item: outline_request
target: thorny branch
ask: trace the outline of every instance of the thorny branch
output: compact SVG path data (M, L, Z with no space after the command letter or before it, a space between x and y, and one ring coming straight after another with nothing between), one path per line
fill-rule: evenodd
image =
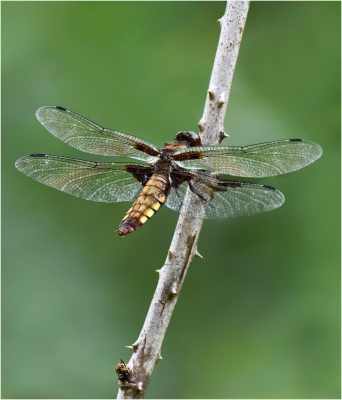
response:
M159 271L159 281L143 327L137 341L131 347L134 353L127 365L121 360L117 368L120 373L118 399L136 399L143 398L153 370L156 363L162 359L160 352L162 343L188 268L195 255L201 257L197 251L197 242L203 220L192 219L180 215L175 232L164 266ZM201 140L204 145L218 145L223 138L227 136L224 131L224 121L229 95L232 80L250 2L244 1L228 1L224 16L219 20L221 27L221 32L208 91L205 104L203 116L198 124L200 131Z

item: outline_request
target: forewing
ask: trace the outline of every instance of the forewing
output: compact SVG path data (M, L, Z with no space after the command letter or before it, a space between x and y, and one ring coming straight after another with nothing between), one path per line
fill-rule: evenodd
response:
M107 156L128 157L152 163L156 161L156 157L160 150L152 144L139 138L117 131L106 129L71 111L58 106L45 106L38 109L36 113L37 118L42 125L52 134L69 145L82 151L94 154Z
M202 169L228 175L235 176L256 178L273 176L290 172L297 170L306 166L318 159L322 154L322 148L318 145L310 141L298 139L289 139L242 147L224 147L206 146L189 148L179 150L173 154L175 162L181 167L188 169Z
M220 181L225 187L226 191L217 191L209 184L199 181L190 181L191 189L186 181L178 187L178 193L174 187L170 192L166 204L170 208L175 211L192 218L216 219L251 215L272 210L281 206L284 201L284 197L282 193L273 187L251 183L228 181Z
M51 155L38 154L25 156L17 160L15 165L17 169L32 178L42 183L77 197L88 200L111 203L134 200L141 189L143 185L129 172L127 172L127 168L132 170L144 168L140 166L132 164L116 163L98 163Z

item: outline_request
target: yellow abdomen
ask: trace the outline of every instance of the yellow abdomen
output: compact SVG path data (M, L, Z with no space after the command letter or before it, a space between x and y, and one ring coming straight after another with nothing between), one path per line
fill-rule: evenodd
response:
M163 204L169 191L170 183L167 175L161 174L154 174L147 182L143 189L131 208L130 208L121 222L118 231L119 235L124 236L132 232L141 226L156 213Z

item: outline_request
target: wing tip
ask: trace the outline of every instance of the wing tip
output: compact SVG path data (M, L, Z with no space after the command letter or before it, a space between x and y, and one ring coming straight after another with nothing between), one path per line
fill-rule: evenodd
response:
M279 190L272 186L268 185L262 185L263 188L267 190L271 190L273 192L272 197L273 195L274 200L276 200L273 207L265 211L271 211L274 209L276 209L283 205L285 201L285 197L283 193ZM275 196L277 197L274 197Z
M323 150L321 146L316 143L312 142L315 146L316 150L315 158L314 161L318 159L322 156L323 152Z
M27 163L26 162L28 156L24 156L20 158L15 162L15 165L16 169L17 169L22 172L24 168Z
M24 157L19 158L17 161L16 159L15 166L19 171L20 169L20 167L22 160Z
M321 146L314 142L309 141L305 141L305 143L311 146L311 156L308 164L312 163L321 157L323 153L323 150Z
M321 146L316 143L309 140L303 139L293 138L288 140L291 142L301 142L305 145L306 145L310 146L313 151L311 151L312 156L311 160L313 160L310 162L313 162L322 156L323 152L323 150Z
M39 108L38 109L36 112L36 117L40 123L41 121L42 125L45 119L45 115L44 115L47 110L59 110L65 112L69 111L65 108L61 106L55 105L50 105L48 106L43 106Z
M23 156L20 158L15 162L15 166L19 171L23 172L23 171L27 166L30 162L29 159L33 157L36 158L43 158L49 155L41 153L33 153L31 154L30 154Z

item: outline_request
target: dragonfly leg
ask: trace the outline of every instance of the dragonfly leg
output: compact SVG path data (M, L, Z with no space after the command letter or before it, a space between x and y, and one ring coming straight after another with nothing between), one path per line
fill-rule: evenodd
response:
M189 181L188 183L190 190L202 200L210 206L214 208L216 207L211 203L212 198L212 196L210 200L206 199L203 195L197 192L191 182Z

